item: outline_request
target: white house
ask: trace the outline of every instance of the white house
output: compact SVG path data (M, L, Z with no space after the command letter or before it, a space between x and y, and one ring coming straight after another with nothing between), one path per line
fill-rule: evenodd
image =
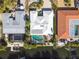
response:
M24 34L25 34L25 22L24 17L25 13L24 10L16 10L15 12L9 13L3 13L3 21L2 19L3 25L3 34L7 35L8 37L14 40L18 40L22 39Z
M44 8L40 11L36 11L35 9L31 9L30 12L30 23L31 21L30 26L30 34L33 35L49 35L47 34L53 35L53 18L54 14L52 9L48 8Z

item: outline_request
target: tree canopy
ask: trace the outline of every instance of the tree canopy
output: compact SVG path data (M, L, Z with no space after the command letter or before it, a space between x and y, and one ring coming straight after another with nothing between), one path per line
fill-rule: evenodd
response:
M15 7L17 3L17 0L0 0L0 5L1 3L0 8L0 13L2 13L5 9L6 11L6 8L9 10Z

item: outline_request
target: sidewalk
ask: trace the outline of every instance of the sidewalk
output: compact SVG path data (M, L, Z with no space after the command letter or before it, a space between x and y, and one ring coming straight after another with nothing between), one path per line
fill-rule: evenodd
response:
M22 42L17 42L9 43L8 41L7 47L11 47L11 51L15 51L13 49L13 47L23 47L24 45L24 43Z

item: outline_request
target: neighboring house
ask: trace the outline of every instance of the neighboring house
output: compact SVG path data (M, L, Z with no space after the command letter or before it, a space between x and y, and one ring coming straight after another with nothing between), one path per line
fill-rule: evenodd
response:
M61 39L64 39L73 38L71 39L75 38L79 38L79 10L76 8L65 8L63 9L59 9L57 12L57 34L60 40Z
M30 26L31 24L30 29L30 34L33 35L38 35L36 36L41 35L43 36L44 35L50 36L48 35L53 35L54 31L53 30L53 17L54 15L52 9L48 8L44 8L40 11L36 11L36 9L30 9L30 22L31 22Z
M52 4L53 3L58 7L75 7L74 2L76 1L72 0L52 0Z
M3 34L5 34L5 37L7 41L8 39L11 40L16 41L23 40L24 39L25 29L25 16L24 5L23 7L24 0L18 0L17 4L17 8L14 9L14 11L13 9L11 13L3 13L3 18L2 16L3 20L2 19L3 27ZM7 37L8 37L8 38L7 39Z
M33 35L46 35L50 34L53 35L53 17L54 15L52 10L48 8L44 8L44 9L40 11L36 11L35 9L30 10L30 20L31 24L30 29L30 34Z
M5 35L6 36L7 35L9 39L14 40L22 40L25 33L25 22L24 17L25 13L24 10L17 9L15 12L9 13L3 13L3 22L2 20L3 24L3 32Z
M75 0L75 7L78 8L79 8L79 0Z

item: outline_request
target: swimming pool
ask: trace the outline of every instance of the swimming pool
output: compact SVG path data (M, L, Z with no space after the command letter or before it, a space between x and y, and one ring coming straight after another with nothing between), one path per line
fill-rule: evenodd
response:
M44 37L40 35L32 35L32 39L34 40L41 41L45 38Z

